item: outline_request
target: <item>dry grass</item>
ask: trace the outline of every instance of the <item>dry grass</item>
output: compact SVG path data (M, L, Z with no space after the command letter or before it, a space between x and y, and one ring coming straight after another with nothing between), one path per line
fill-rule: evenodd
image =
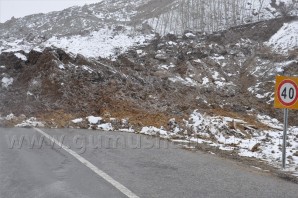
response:
M159 127L164 126L167 130L169 119L174 118L178 121L176 122L182 123L183 118L181 117L174 116L164 112L153 112L147 109L139 108L134 104L132 102L113 99L109 98L104 103L103 107L99 109L100 116L104 118L105 121L109 121L111 117L112 118L116 118L118 120L124 119L128 119L130 124L138 129L144 126L152 126ZM66 128L74 124L70 121L82 117L91 116L84 113L78 113L68 112L64 110L57 110L55 111L41 113L36 116L38 120L40 120L46 123L45 127L51 127ZM11 121L7 121L2 125L6 127L12 127L21 122L18 120L13 120ZM88 127L88 123L83 122L75 125L82 128Z
M15 125L16 125L23 121L24 120L17 119L13 119L11 120L4 120L0 122L0 127L8 128L15 127Z
M248 123L248 125L251 125L256 127L256 128L265 130L270 129L268 126L262 123L257 121L255 117L248 115L244 115L236 112L226 111L223 109L210 109L210 111L209 113L220 116L222 116L234 118L242 120ZM242 126L238 126L237 124L237 128L240 129L242 129Z
M273 62L281 62L285 60L286 60L287 56L280 54L277 53L272 50L273 49L267 46L263 45L259 47L257 54L258 54L260 58L269 60Z
M47 123L48 126L54 126L60 128L64 128L68 126L69 126L71 120L72 120L79 117L79 116L67 113L66 113L62 110L56 110L58 111L54 111L41 114L37 116L38 119L43 121Z
M181 117L176 117L172 115L170 115L164 112L151 112L147 110L139 108L138 109L135 105L128 101L110 101L109 106L101 109L100 111L102 116L107 119L111 117L119 119L128 119L130 124L136 127L149 126L161 127L162 126L167 127L168 123L171 118L175 118L178 122L183 120L182 119Z

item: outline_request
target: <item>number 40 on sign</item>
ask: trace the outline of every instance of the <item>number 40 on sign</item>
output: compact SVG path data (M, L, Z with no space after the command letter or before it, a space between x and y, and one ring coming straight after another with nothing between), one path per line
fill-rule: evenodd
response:
M275 108L294 109L298 109L298 78L293 77L277 76L276 79L275 98L274 106Z

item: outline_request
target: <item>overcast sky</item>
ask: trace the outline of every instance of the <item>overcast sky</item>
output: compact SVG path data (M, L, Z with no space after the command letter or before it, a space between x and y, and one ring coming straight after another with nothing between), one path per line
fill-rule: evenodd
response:
M2 23L8 20L13 16L16 18L22 17L27 15L39 13L45 13L53 11L57 11L62 10L69 7L77 5L91 4L92 3L100 2L102 0L0 0L0 22Z

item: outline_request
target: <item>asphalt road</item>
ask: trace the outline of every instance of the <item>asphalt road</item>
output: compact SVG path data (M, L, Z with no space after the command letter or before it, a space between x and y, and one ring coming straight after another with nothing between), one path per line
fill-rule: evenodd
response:
M298 197L298 185L258 171L254 169L242 166L235 162L200 152L192 152L181 149L174 145L156 138L127 133L91 131L87 130L63 130L41 129L47 134L63 143L67 148L66 150L53 143L39 132L34 129L0 129L0 198L72 198L76 197L85 198L107 198L128 197L121 191L129 190L137 197L151 197L174 198L191 197L195 198L222 197L266 197L271 198L276 197L281 198ZM102 177L89 167L89 163L95 166L97 171L109 175L114 181ZM80 157L81 161L68 151L74 152Z

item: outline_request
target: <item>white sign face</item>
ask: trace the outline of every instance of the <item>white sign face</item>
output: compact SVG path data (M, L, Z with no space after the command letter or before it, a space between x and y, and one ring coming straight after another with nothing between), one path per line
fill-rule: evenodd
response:
M278 89L278 96L280 101L283 105L290 106L294 104L297 100L298 95L297 94L297 88L296 83L290 80L284 80L280 85Z

